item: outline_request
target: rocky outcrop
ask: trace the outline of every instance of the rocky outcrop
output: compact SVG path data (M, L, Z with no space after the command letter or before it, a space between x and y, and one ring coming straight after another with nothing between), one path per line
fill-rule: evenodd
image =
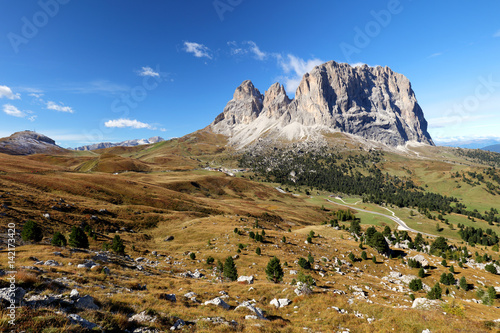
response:
M266 92L264 96L256 89L250 81L244 81L236 90L232 100L228 102L224 110L209 127L216 133L229 136L229 142L235 146L243 147L261 138L266 137L276 140L314 140L326 133L341 132L352 134L392 146L403 145L407 142L417 142L434 145L427 131L427 123L413 91L410 82L404 75L394 72L388 67L370 67L366 65L354 67L330 61L314 68L311 72L304 75L293 100L289 99L282 85L275 83Z
M47 154L56 154L65 153L64 149L56 145L54 140L44 135L31 131L23 131L21 132L17 132L6 138L0 139L0 153L3 153L13 155L28 155L40 153Z

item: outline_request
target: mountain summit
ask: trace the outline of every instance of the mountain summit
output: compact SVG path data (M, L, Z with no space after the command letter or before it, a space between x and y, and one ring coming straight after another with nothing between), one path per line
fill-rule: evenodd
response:
M0 153L3 153L13 155L28 155L40 153L49 154L59 154L66 151L62 148L57 146L55 141L48 137L42 134L27 130L25 131L17 132L6 138L0 138Z
M223 111L210 126L215 133L223 134L229 137L229 143L240 148L248 145L262 138L290 141L301 140L314 140L325 134L335 132L344 132L392 146L403 145L408 142L417 142L431 145L435 145L427 131L427 122L413 92L410 82L404 75L396 73L387 67L370 67L366 65L354 67L347 64L330 61L314 68L311 72L304 75L297 89L294 100L289 99L282 85L275 83L263 94L248 80L243 82L237 89Z

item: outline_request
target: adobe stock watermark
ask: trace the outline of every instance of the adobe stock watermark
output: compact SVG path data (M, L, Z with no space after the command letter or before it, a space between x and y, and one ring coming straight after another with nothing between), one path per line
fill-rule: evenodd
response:
M357 26L354 29L355 34L353 38L353 42L351 43L342 42L339 46L348 64L349 63L353 63L351 56L355 54L360 54L363 49L369 46L372 40L378 36L382 31L385 28L390 25L394 16L400 14L404 8L400 0L389 0L385 9L379 10L380 11L371 10L370 14L373 19L369 21L361 28Z
M62 6L70 2L70 0L41 0L37 2L41 9L33 14L30 20L26 15L21 18L22 26L19 34L12 32L7 33L7 37L15 53L18 54L20 45L26 44L38 35L39 31L49 23L51 18L55 17L59 13L61 4Z
M446 118L448 126L455 125L459 125L471 117L473 113L478 111L482 103L491 98L494 94L500 90L500 81L495 81L492 73L486 78L483 76L477 77L479 82L475 88L473 93L465 97L460 103L456 103L450 108L445 111L443 118ZM444 132L442 129L437 131L436 137L444 136Z
M160 72L159 65L156 65L155 75L144 76L141 84L134 86L126 93L121 94L120 96L112 101L110 108L113 113L117 113L119 118L124 118L129 116L131 110L138 108L141 102L143 102L148 97L148 93L158 88L159 85L165 81L169 74ZM84 135L89 142L101 142L105 139L105 134L108 134L112 132L114 128L105 126L106 119L101 119L98 129L96 129L89 131L84 131Z
M242 0L214 0L213 2L213 6L221 22L225 20L224 16L226 12L231 12L244 1Z

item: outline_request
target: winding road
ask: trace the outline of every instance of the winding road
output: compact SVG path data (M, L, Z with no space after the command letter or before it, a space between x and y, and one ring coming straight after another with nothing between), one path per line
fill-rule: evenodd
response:
M396 216L394 212L389 209L385 207L381 207L392 213L392 216L377 212L375 212L363 209L345 204L341 204L333 201L329 199L326 199L328 202L345 207L353 209L359 211L371 214L382 216L392 220L393 221L399 225L398 229L400 230L404 230L416 233L420 233L427 236L433 237L437 237L438 236L434 235L418 231L407 226L406 223ZM345 203L341 198L337 198L340 200Z

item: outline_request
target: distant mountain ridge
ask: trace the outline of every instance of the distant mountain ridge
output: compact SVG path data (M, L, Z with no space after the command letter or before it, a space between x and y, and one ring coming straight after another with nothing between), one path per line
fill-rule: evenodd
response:
M494 144L496 145L492 145L481 148L483 150L491 151L492 152L500 153L500 144Z
M155 136L148 139L140 139L128 140L117 143L105 142L82 146L80 147L74 148L74 150L83 151L94 150L114 147L118 146L129 147L157 143L165 140L159 136Z
M216 133L226 135L231 145L242 148L265 138L275 141L316 140L326 133L339 132L353 134L368 140L373 140L391 146L404 145L408 142L417 142L430 145L434 144L427 130L427 122L413 92L410 82L404 75L394 72L388 67L370 67L366 65L353 67L347 64L331 61L318 66L304 75L293 100L288 97L282 85L275 83L263 95L249 80L245 81L236 89L232 100L228 102L223 112L219 114L209 127Z
M48 137L42 134L27 130L25 131L17 132L8 137L0 139L0 153L3 153L11 155L28 155L41 153L46 154L59 154L65 152L66 150L56 145L55 141Z

